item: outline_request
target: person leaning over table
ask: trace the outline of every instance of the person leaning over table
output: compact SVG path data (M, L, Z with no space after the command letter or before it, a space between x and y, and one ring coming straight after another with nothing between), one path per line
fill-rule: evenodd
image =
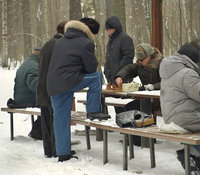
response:
M159 69L160 63L162 59L162 55L158 49L153 47L147 43L142 43L138 45L137 45L135 50L136 56L136 63L132 64L130 64L122 68L115 76L115 80L118 86L119 85L123 83L124 83L124 79L130 78L134 78L138 76L139 76L140 79L144 90L152 91L153 90L160 90L160 82L161 80L159 74ZM135 109L136 110L140 110L140 100L134 100L126 105L124 109L124 111ZM151 112L153 111L149 111L147 113Z
M147 43L142 43L138 45L137 45L135 50L136 56L136 63L132 64L130 64L121 69L115 76L115 80L118 86L119 85L123 83L124 83L124 79L131 78L139 77L144 88L144 90L152 91L153 90L159 90L160 88L160 79L161 81L159 74L159 66L162 59L162 55L158 49L153 47ZM136 99L131 102L127 104L126 104L124 108L122 108L122 112L128 111L131 110L138 110L144 112L148 114L152 114L153 111L156 106L156 102L152 110L151 103L150 99L144 99L140 100ZM141 137L135 136L134 135L133 143L134 145L139 146L141 145Z
M102 74L96 71L98 63L96 58L94 54L95 45L94 44L94 34L98 34L100 24L95 20L91 18L82 18L80 21L74 20L68 22L65 26L65 36L59 40L57 40L55 45L53 51L49 67L47 78L47 88L49 96L51 96L51 100L54 114L54 127L56 143L56 150L58 157L58 161L61 162L66 161L72 158L79 158L72 155L76 153L71 150L71 139L70 122L73 99L74 92L78 91L87 87L90 89L87 92L87 102L86 104L87 118L92 119L96 118L101 119L107 119L111 117L106 114L101 113L101 102L102 80Z
M172 122L188 131L193 132L200 132L200 67L196 64L200 62L200 39L196 39L188 43L184 44L174 55L164 58L160 65L161 87L161 94L160 98L162 114L164 120L166 124L170 124ZM200 173L200 145L191 146L190 153L191 170L198 174ZM181 163L183 167L185 167L184 160L184 150L177 150L178 159Z

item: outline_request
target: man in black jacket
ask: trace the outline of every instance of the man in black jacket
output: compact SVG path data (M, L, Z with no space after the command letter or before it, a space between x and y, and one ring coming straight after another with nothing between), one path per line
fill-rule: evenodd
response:
M50 97L48 96L47 89L47 74L51 57L54 45L55 45L57 39L59 39L64 36L64 27L66 23L66 21L62 21L57 27L57 32L53 37L53 38L46 42L43 47L42 46L38 72L38 76L37 97L37 103L41 108L41 119L42 131L43 143L44 153L46 157L56 157L55 138L54 134L53 121L53 111L51 105Z
M125 66L129 64L133 64L134 52L134 46L132 38L124 32L123 32L121 23L118 17L114 16L112 16L106 20L105 26L107 31L109 35L109 40L107 44L106 55L106 61L104 69L104 73L106 77L108 83L115 84L116 84L115 79L115 75ZM119 107L115 107L115 112L118 113L122 112L122 109ZM124 79L124 82L132 82L133 79L128 77L129 78Z
M54 113L54 124L56 143L56 150L58 157L58 161L62 162L77 157L72 155L76 152L71 151L71 141L70 122L72 105L74 92L78 91L87 87L89 87L87 94L87 102L86 107L87 113L87 117L91 119L97 118L102 119L106 119L111 117L102 113L101 112L101 98L102 80L102 76L100 72L96 72L97 66L98 65L97 60L94 54L94 50L95 46L93 41L94 39L94 34L97 34L99 29L99 23L95 20L91 18L84 18L79 21L73 20L68 22L65 26L65 30L66 32L64 37L57 41L53 50L48 72L47 83L48 94L51 96L51 100Z

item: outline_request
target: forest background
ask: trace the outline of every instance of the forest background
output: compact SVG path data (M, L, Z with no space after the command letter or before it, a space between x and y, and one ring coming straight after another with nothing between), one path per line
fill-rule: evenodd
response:
M11 65L15 67L30 55L33 48L37 47L41 48L45 42L52 38L56 31L56 27L58 23L64 20L68 21L74 19L78 20L83 17L91 17L96 19L101 25L100 30L95 39L96 49L96 55L98 59L99 65L104 65L105 61L105 50L108 37L105 27L105 22L107 18L114 15L119 17L123 26L123 30L129 34L132 38L135 46L140 43L143 42L151 43L151 0L41 0L0 0L0 66L11 69ZM182 44L195 38L200 38L200 15L199 11L200 7L200 0L162 0L163 40L163 55L166 56L173 54Z

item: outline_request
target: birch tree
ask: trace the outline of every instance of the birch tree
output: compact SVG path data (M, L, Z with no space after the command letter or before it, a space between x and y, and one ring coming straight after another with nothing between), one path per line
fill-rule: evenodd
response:
M2 56L2 61L1 63L2 67L6 67L8 66L7 62L8 56L7 58L8 54L8 41L7 34L8 36L7 29L7 0L3 0L2 3L2 43L3 47L2 52L3 53Z

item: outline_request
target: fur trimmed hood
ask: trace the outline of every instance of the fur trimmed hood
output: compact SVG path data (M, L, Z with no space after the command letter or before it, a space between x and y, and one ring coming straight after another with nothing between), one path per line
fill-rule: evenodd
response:
M94 38L94 34L92 33L87 25L79 21L75 20L72 20L68 22L65 26L65 30L64 31L66 32L68 28L73 28L83 31L93 42Z

